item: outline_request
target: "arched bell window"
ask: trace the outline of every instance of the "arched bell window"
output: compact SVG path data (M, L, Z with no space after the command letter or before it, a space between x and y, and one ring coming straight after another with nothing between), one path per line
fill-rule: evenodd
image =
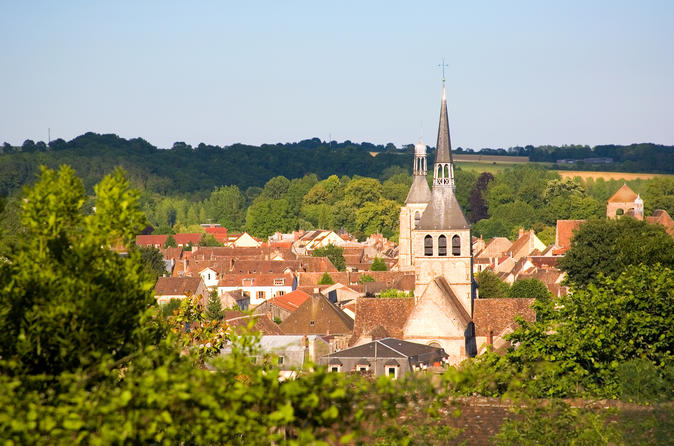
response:
M445 235L440 235L438 239L438 255L441 256L446 256L447 254L447 239Z
M460 238L457 234L452 237L452 255L455 256L460 256L461 254L461 243Z
M420 221L421 216L419 211L418 210L415 214L414 221L414 227L417 228L418 228Z
M433 254L433 240L431 235L426 235L424 239L424 255L427 256L432 256Z

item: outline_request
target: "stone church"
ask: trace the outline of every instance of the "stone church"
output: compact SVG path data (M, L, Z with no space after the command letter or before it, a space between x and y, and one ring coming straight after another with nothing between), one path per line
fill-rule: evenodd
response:
M453 165L444 81L443 77L441 109L433 174L432 188L428 187L426 145L421 141L415 145L413 183L400 213L399 262L400 271L415 271L415 305L403 329L404 340L442 347L449 356L450 362L457 362L476 353L474 330L472 319L475 294L471 246L471 228L456 198Z

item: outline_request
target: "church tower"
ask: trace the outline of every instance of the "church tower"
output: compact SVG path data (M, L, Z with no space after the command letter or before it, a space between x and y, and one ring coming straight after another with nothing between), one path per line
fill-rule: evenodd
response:
M404 224L410 224L410 269L415 270L415 306L404 328L404 340L442 346L448 354L453 363L473 354L474 335L469 334L472 324L473 278L471 228L456 198L453 166L446 100L445 83L443 76L441 105L436 154L434 165L432 189L428 201L421 203L411 202L410 196L416 196L417 175L401 215L401 231L400 238L401 270L405 267L403 254L406 254ZM417 206L423 208L418 219L415 219ZM415 153L415 174L418 160ZM420 201L427 198L420 193Z
M427 172L427 161L426 146L421 139L415 146L413 177L413 182L405 201L405 205L401 207L400 218L399 253L399 266L401 271L413 271L412 237L412 232L419 224L421 216L425 209L431 198L431 192L426 178Z

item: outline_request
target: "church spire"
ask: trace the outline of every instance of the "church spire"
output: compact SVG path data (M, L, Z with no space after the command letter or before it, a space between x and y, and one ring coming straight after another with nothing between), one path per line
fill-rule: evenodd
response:
M442 96L440 116L436 149L436 156L434 168L434 177L433 186L450 186L453 191L455 187L454 183L453 162L451 150L451 145L448 120L445 85L445 79L443 73L442 88Z

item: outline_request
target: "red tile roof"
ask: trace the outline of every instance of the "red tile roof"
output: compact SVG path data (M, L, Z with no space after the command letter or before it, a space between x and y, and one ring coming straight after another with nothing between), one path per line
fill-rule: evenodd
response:
M344 335L351 334L353 327L353 320L339 308L330 302L325 296L318 294L314 294L284 320L280 327L287 334L307 334L330 335Z
M281 296L277 296L271 299L270 303L291 312L295 311L301 305L311 296L303 291L299 290L296 290L292 292Z
M136 245L141 246L153 246L158 245L161 247L165 242L168 236L169 235L136 235Z
M222 276L218 283L218 287L266 286L274 286L276 281L283 280L283 284L276 284L276 286L292 286L294 276L290 274L258 273L256 274L226 274Z
M587 220L557 220L556 229L556 236L555 245L560 248L566 250L570 249L573 233L580 225Z
M160 296L163 295L183 295L196 292L202 280L200 277L160 277L157 282L154 289L156 295Z
M279 326L279 325L272 321L265 315L254 315L255 324L251 330L259 332L264 335L280 335L285 334ZM224 317L225 322L236 329L243 329L247 328L251 316L245 313L233 310L231 311L226 311Z
M535 299L499 298L497 299L476 299L474 302L473 317L473 321L475 325L476 336L488 336L490 330L494 336L498 336L508 328L516 328L515 316L520 316L529 321L535 321L535 312L531 306Z
M185 245L189 244L194 245L198 245L202 237L202 233L178 233L174 235L175 240L178 245Z
M637 199L637 194L633 191L626 184L622 184L624 185L612 196L608 200L609 204L610 202L619 203L633 202Z
M349 342L350 347L363 335L371 335L372 332L380 328L379 332L384 331L390 337L401 339L403 336L403 328L414 306L414 298L357 298L355 306L355 318L353 334Z

